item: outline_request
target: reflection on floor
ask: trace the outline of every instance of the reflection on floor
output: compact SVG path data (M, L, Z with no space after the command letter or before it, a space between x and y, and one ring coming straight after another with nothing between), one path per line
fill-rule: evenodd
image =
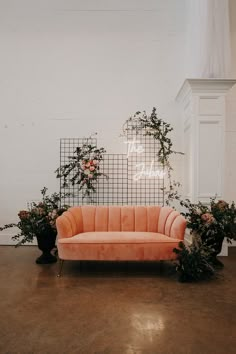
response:
M184 284L177 282L172 263L129 263L65 262L62 278L56 277L59 264L37 266L34 262L40 251L34 246L17 248L6 246L0 246L0 292L1 296L0 309L0 353L19 354L31 353L56 354L91 354L156 354L234 354L236 346L236 251L231 248L229 257L221 257L226 267L220 273L218 279L197 284Z

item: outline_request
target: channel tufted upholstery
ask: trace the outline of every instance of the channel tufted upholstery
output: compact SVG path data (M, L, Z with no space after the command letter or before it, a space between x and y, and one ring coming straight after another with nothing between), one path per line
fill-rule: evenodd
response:
M56 222L58 234L58 251L60 259L65 260L158 260L176 259L176 255L173 252L173 248L178 246L179 241L183 240L186 226L186 220L176 211L170 207L150 206L81 206L71 208L61 216L57 218Z

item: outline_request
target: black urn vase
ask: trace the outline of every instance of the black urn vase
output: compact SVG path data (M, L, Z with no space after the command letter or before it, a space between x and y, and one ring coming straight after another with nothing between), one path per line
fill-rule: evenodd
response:
M36 263L39 264L48 264L52 263L57 262L57 257L52 255L51 252L52 250L55 246L56 237L56 233L50 230L41 233L37 235L36 236L38 244L38 248L42 251L42 255L36 259Z

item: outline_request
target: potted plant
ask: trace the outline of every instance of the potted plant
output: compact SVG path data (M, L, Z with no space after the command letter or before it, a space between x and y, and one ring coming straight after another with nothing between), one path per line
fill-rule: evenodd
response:
M36 264L46 264L56 262L57 258L51 254L51 250L55 247L55 242L57 233L56 226L56 218L63 213L69 207L65 206L61 207L60 205L61 197L59 193L54 193L50 196L46 195L47 189L45 186L41 191L42 197L42 201L38 202L32 202L28 210L22 210L18 213L19 221L16 223L7 224L0 228L0 231L10 228L15 227L19 228L19 232L11 238L19 242L15 245L17 247L28 242L32 242L36 237L38 244L38 248L42 251L42 255L36 259Z
M230 204L222 200L216 200L216 198L212 198L209 205L205 205L201 202L195 203L191 203L188 199L180 202L181 205L186 208L186 211L182 213L187 220L187 226L193 235L199 235L202 243L204 247L208 247L209 251L209 260L213 266L222 267L224 266L216 257L221 252L222 244L225 238L230 244L232 239L236 239L236 209L234 201Z

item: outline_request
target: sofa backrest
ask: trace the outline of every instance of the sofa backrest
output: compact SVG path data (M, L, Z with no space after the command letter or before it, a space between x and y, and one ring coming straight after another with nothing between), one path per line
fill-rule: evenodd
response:
M186 224L183 217L175 210L169 207L151 206L82 206L78 207L72 207L61 216L67 219L66 221L68 226L71 230L70 234L74 235L82 232L103 231L129 231L158 232L173 237L183 239ZM182 225L180 230L180 225Z

